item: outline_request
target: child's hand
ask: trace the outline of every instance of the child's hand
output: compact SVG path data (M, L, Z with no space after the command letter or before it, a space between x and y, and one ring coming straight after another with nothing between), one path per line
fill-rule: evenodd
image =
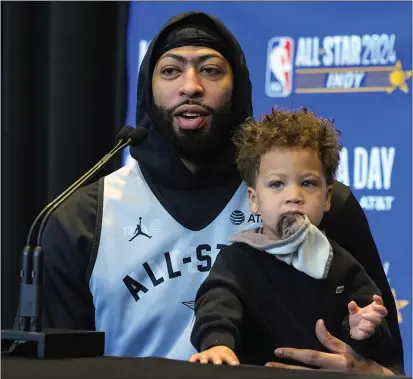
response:
M387 309L384 307L382 297L375 295L373 297L373 302L364 308L359 308L356 302L352 301L348 304L348 308L350 316L349 317L350 334L353 339L359 340L363 340L368 338L374 334L376 328L388 314Z
M220 365L223 363L226 363L230 365L239 365L240 363L236 355L232 350L225 346L216 346L211 348L200 353L195 354L190 357L190 362L199 362L202 364L206 364L212 362L213 364Z

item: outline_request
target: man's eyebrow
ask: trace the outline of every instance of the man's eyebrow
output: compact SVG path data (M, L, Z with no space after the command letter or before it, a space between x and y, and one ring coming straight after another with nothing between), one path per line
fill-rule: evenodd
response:
M197 57L191 58L187 58L183 56L177 54L169 53L164 54L161 59L169 57L177 60L182 63L186 64L191 63L201 63L209 59L214 58L218 58L222 60L223 60L222 56L221 56L217 54L207 54Z

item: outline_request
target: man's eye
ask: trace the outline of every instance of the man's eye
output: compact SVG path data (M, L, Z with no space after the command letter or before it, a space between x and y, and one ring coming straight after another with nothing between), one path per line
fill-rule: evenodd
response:
M203 71L209 75L216 75L221 73L222 71L216 67L205 67L201 70Z
M173 68L165 68L160 72L164 75L169 76L176 74L178 71L177 69Z

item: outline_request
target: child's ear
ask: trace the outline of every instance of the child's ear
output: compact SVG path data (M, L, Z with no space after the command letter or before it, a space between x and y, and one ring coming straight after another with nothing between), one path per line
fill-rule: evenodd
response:
M252 213L258 213L259 211L257 195L255 189L251 187L248 187L248 196L249 206Z
M332 185L328 185L330 186L327 186L327 190L325 203L324 208L324 212L328 212L329 211L331 207L332 189Z

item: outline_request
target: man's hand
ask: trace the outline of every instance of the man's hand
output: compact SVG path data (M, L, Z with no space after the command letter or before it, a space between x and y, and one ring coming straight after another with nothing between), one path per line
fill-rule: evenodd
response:
M359 340L363 340L368 338L374 334L376 328L388 314L387 310L384 306L381 296L373 295L373 302L367 306L362 308L358 307L355 301L351 301L348 305L349 314L350 314L349 318L350 334L353 339Z
M336 338L329 333L325 327L323 320L318 320L316 326L316 334L319 341L332 353L328 353L305 349L281 348L275 350L275 355L281 358L294 360L298 362L324 370L365 374L394 376L393 372L373 361L367 360L360 356L346 344L342 341ZM311 370L311 369L298 366L285 364L276 362L270 362L265 365L268 367L279 367L283 368Z
M190 357L190 362L200 362L201 364L205 364L212 363L218 365L222 365L220 364L226 363L230 365L239 365L240 363L236 355L232 350L225 346L216 346L200 353L195 354Z

